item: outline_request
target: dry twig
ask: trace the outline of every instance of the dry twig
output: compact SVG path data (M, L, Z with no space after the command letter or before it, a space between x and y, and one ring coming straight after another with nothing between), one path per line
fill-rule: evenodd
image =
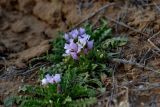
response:
M114 58L113 60L112 58L112 61L120 63L133 65L137 66L137 67L145 69L151 71L158 73L160 73L158 70L154 70L153 68L143 65L139 63L134 62L123 59Z
M160 48L154 44L151 40L151 39L159 34L160 34L160 31L158 32L149 38L148 41L156 50L160 52Z
M160 83L152 83L148 84L148 85L149 86L141 88L137 89L138 88L134 89L130 89L133 91L146 91L158 88L160 88Z
M87 17L81 21L73 27L71 29L70 28L68 32L81 25L81 24L95 16L97 14L110 6L114 5L116 3L109 3L111 4L107 4L102 7L93 13L91 14Z
M148 36L148 34L142 32L133 28L122 22L119 22L114 19L107 16L104 17L111 21L125 27L133 31L143 35Z

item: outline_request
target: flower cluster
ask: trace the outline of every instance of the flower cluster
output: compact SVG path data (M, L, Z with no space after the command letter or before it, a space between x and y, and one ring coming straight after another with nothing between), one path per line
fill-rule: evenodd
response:
M52 84L57 83L61 81L61 77L60 74L55 74L55 76L47 74L43 80L42 78L42 85L47 85L45 84L51 83Z
M93 42L95 41L91 40L89 42L90 36L91 35L86 34L85 30L84 28L81 28L73 30L67 34L66 32L64 35L64 37L67 43L66 43L64 47L65 51L65 55L64 53L63 56L72 56L73 59L78 60L79 58L80 53L88 54L88 51L92 49L93 47Z

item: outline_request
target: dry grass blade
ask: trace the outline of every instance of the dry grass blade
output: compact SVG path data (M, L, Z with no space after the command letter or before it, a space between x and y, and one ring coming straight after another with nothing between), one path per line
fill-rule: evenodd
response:
M107 19L113 22L118 24L131 30L138 33L143 35L147 36L149 35L138 30L133 28L122 22L119 22L114 19L107 16L105 16Z
M111 4L107 4L102 7L93 13L92 13L87 17L81 21L73 27L72 28L68 30L68 32L79 26L83 23L91 18L97 14L110 6L114 5L116 3L109 3Z
M158 32L149 38L148 41L156 50L160 52L160 48L154 44L151 40L153 38L159 34L160 34L160 31Z
M111 60L118 63L129 64L134 65L140 68L141 68L151 71L158 73L160 73L158 70L154 70L153 68L143 65L139 63L134 62L123 59L122 59L115 58Z

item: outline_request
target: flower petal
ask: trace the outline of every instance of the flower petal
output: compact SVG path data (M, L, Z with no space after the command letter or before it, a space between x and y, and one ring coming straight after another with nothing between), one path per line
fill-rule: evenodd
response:
M78 60L79 59L77 54L75 53L70 55L72 56L72 58L76 60Z
M48 83L54 83L53 78L53 76L50 76L48 73L46 76L46 81L47 79Z
M69 39L69 35L65 33L64 36L65 39L68 43Z
M92 49L93 47L93 42L95 41L92 40L90 41L88 41L87 44L88 49Z
M69 42L69 43L74 42L74 39L70 39Z
M65 44L64 49L70 49L70 45L69 44Z
M90 36L88 34L84 34L80 36L83 38L85 38L85 40L89 40Z
M41 83L42 81L42 85L44 85L48 84L48 82L46 78L42 79Z
M71 35L73 39L77 38L77 37L79 33L77 29L73 30L69 33Z
M77 53L79 53L83 47L81 44L77 43L78 45L78 49Z
M79 31L80 35L81 35L85 33L85 29L83 28L79 28Z
M74 51L75 53L78 49L78 47L76 43L72 42L70 44L70 50Z
M61 77L60 74L55 74L55 76L53 78L56 83L60 82L61 81Z
M88 49L86 47L84 50L84 54L88 54Z
M80 44L84 47L86 44L87 40L84 38L80 38L82 39L79 39Z

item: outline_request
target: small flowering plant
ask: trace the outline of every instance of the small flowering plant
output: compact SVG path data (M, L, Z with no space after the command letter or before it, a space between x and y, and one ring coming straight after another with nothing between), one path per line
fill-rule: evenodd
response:
M127 42L125 38L119 37L112 37L110 28L108 28L105 21L102 21L102 25L98 28L93 30L92 26L86 24L85 29L81 28L75 29L68 33L61 35L52 43L54 47L51 54L44 57L49 61L53 61L53 66L47 67L42 68L40 74L40 80L41 85L37 84L37 86L31 86L23 88L20 93L22 96L11 97L5 100L4 104L9 106L15 103L23 107L87 107L96 103L97 101L97 92L99 93L104 92L106 88L107 88L103 78L110 76L112 69L106 65L110 65L108 60L112 58L115 53L113 53L116 48L123 45ZM66 58L69 58L71 63L66 63ZM75 61L79 63L74 63Z
M73 59L78 60L80 55L82 54L87 55L88 53L93 47L94 40L90 40L90 35L86 34L85 29L83 28L78 28L80 29L75 29L68 33L66 33L65 32L64 37L66 41L64 48L65 50L65 54L62 55L65 56L71 56Z

